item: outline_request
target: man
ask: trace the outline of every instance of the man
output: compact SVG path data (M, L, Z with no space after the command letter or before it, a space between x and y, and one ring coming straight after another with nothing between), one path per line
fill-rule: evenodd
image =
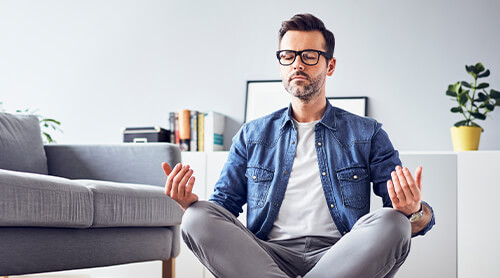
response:
M162 165L167 176L166 192L185 209L182 226L182 235L187 245L207 268L217 277L393 277L408 255L412 236L425 234L435 224L431 207L421 200L421 167L417 168L414 178L407 168L402 168L398 155L380 124L371 119L359 117L330 105L325 96L325 81L335 70L336 60L333 56L335 42L333 34L325 28L322 21L310 14L299 14L284 22L279 33L279 49L277 53L283 85L292 97L288 107L244 125L233 139L228 158L210 201L200 201L192 191L195 179L189 166L179 164L172 170L168 164ZM385 208L369 213L370 181L375 193L381 197ZM247 227L243 226L236 218L247 203Z

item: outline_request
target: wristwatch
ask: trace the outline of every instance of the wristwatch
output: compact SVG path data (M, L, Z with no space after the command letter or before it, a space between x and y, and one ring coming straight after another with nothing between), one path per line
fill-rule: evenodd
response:
M408 217L410 222L410 223L414 223L419 221L422 218L423 214L423 206L421 203L421 207L419 211L412 214Z

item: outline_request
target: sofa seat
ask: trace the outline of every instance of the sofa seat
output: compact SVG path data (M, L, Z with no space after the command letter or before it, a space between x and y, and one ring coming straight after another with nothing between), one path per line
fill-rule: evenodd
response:
M73 180L91 190L93 195L93 208L94 214L92 227L126 227L171 226L180 224L183 212L179 205L173 200L165 195L163 187L137 184L90 180Z
M166 196L163 188L147 185L91 180L76 180L40 174L26 173L0 169L0 176L2 183L0 190L0 226L56 227L60 228L127 227L155 227L179 225L182 217L182 211L176 202Z
M0 226L47 227L83 228L90 227L93 222L93 194L91 190L75 181L59 177L30 173L5 170L0 169L0 178L1 182L0 191Z

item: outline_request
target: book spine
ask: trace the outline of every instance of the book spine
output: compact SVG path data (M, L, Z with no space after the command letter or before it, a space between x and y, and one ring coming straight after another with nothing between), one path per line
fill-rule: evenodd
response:
M179 129L179 115L176 111L175 116L175 128L174 132L175 140L174 139L175 144L176 144L180 146Z
M225 116L216 112L211 111L205 114L205 136L204 134L205 141L204 143L205 151L224 151L224 140L223 135L224 137L225 123Z
M214 148L213 146L214 151L223 151L224 149L224 143L225 123L225 116L219 113L215 112L214 111L213 128L213 142Z
M213 115L211 112L207 112L206 114L205 112L205 121L204 140L204 150L207 152L213 151L213 136L210 135L213 135Z
M198 115L198 151L204 152L204 134L205 124L204 126L205 118L205 113L203 112L199 112Z
M191 124L190 128L191 130L190 135L191 133L190 146L190 151L198 151L198 111L191 111Z
M170 139L170 143L175 143L175 112L170 112L169 115L169 121Z
M191 111L186 109L183 109L179 111L179 133L180 145L181 151L189 151L190 147L190 141L191 137L190 133Z

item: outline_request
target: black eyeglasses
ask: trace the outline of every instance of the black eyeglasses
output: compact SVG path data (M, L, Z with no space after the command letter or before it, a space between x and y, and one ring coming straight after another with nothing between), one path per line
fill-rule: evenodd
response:
M294 63L295 59L296 59L297 55L300 56L302 62L307 65L312 66L316 65L319 61L320 56L322 55L329 60L332 56L325 52L317 50L311 49L307 49L302 51L284 50L280 50L276 52L276 54L280 64L284 66L288 66Z

